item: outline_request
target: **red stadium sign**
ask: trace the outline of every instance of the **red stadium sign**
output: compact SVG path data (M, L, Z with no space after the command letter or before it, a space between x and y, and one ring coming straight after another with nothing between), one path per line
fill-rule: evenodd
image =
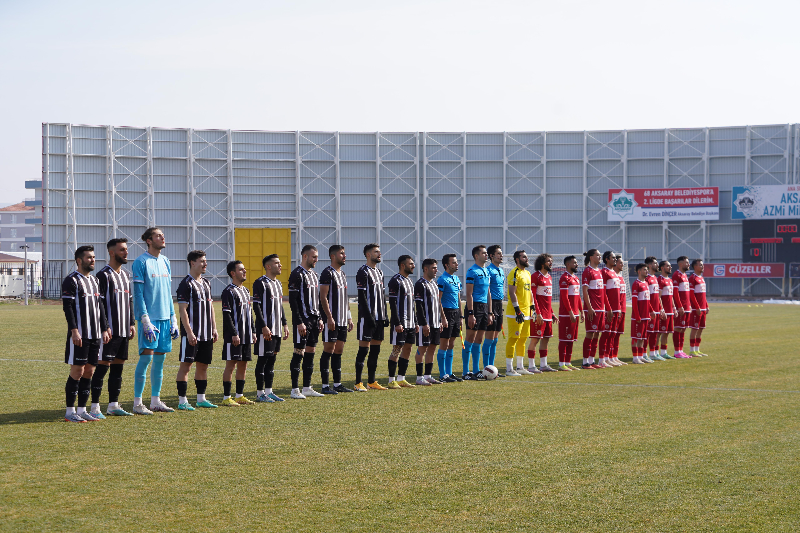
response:
M703 276L707 278L783 278L785 275L785 264L781 263L742 263L720 264L713 264L705 263Z

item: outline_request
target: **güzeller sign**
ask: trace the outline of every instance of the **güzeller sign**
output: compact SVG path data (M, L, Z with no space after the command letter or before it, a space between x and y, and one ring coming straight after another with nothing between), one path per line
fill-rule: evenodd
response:
M704 277L713 278L783 278L785 275L785 264L781 263L733 263L729 264L704 264Z

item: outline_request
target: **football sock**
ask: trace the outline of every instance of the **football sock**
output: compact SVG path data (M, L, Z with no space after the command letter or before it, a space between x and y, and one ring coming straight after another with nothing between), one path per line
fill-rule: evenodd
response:
M109 402L112 403L118 402L122 383L122 376L124 365L122 364L112 364L110 367L108 379L108 386Z
M540 349L539 351L540 363L540 367L543 368L547 366L548 366L547 361L547 354L548 352L545 348L544 350Z
M101 394L102 394L104 378L109 369L109 366L98 364L91 379L91 404L99 404Z
M416 363L416 374L418 378L423 376L424 372L424 363Z
M88 400L89 400L91 389L91 379L81 377L78 383L78 407L85 407Z
M331 369L333 377L334 384L338 385L341 384L341 367L342 355L340 352L339 354L333 353L331 357ZM271 381L270 384L271 387Z
M524 362L524 357L520 356L517 356L516 361L516 367L519 368L523 368Z
M462 351L462 373L465 374L469 373L470 369L469 368L470 356L472 348L472 343L467 341L468 342L464 342L464 347Z
M491 343L492 341L488 339L484 339L481 349L483 363L483 367L488 366L490 357L491 347Z
M675 352L681 351L680 350L680 333L678 332L674 332L672 338L673 336L673 347Z
M255 374L256 386L257 390L260 391L263 389L264 379L264 369L266 361L266 356L257 357L256 365L254 373Z
M559 341L558 348L559 359L559 363L566 363L567 345L568 343L564 341Z
M223 395L224 399L226 399L230 398L231 392L231 381L223 381Z
M568 364L571 363L572 354L573 352L574 342L568 342L567 345L566 361Z
M439 349L437 352L437 362L439 369L441 377L447 375L446 362L446 350Z
M205 395L205 394L207 387L207 380L201 380L195 379L194 381L196 386L196 390L199 398L199 395Z
M379 355L381 347L380 345L371 345L369 349L369 353L367 363L369 383L374 383L376 380L376 374L378 363Z
M596 336L592 339L591 343L590 350L590 357L591 357L593 362L594 362L594 358L597 351L599 342L599 338Z
M166 355L164 354L153 354L153 364L151 370L151 396L160 396L163 380L163 367Z
M144 390L148 368L152 359L152 355L146 354L141 354L137 363L134 376L134 398L141 398Z
M243 396L243 393L245 385L246 380L238 380L237 378L236 383L236 396L237 398Z
M608 343L611 335L611 332L604 331L600 334L599 345L599 355L602 359L607 356L608 347Z
M332 356L332 353L323 351L320 358L320 367L321 383L325 386L329 384L329 372L330 360Z
M315 353L306 351L303 356L302 362L303 378L303 387L310 387L314 368L314 359Z
M425 363L424 366L424 376L429 377L431 376L432 369L433 367L433 363Z
M369 349L368 347L361 347L361 345L358 349L355 362L355 366L356 378L355 383L362 383L362 375L364 366L364 362L367 356Z
M489 364L494 366L495 362L497 349L497 345L499 341L498 337L497 339L493 339L491 347Z
M290 369L292 388L297 390L300 386L298 385L301 367L301 365L303 358L303 354L293 353L292 358L290 362Z
M592 341L588 336L584 338L583 345L583 353L584 363L585 363L591 355L591 345Z
M529 368L535 368L535 349L529 349L528 352ZM521 368L521 363L520 366Z
M481 371L480 362L480 353L481 345L477 343L472 343L472 365L473 373L477 373Z
M178 395L179 397L179 403L184 403L188 400L186 400L188 385L187 381L176 381Z
M446 369L447 375L453 375L453 368L454 352L453 348L447 349L445 362L446 364Z
M398 362L398 380L402 381L406 374L409 364L409 360L401 357Z
M69 408L74 408L78 391L79 385L79 381L74 379L69 375L66 382L65 390L66 396L66 406Z
M395 374L397 370L398 362L390 359L389 361L388 359L388 368L389 380L390 382L394 380Z
M513 366L514 361L513 357L511 358L506 358L506 371L508 372L513 371L514 367Z

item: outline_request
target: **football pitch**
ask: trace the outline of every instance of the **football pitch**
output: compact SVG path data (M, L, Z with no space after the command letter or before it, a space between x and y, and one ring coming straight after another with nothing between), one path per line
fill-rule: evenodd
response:
M0 304L0 502L0 529L12 531L275 531L770 531L800 530L800 326L800 308L792 305L713 304L701 349L710 357L600 370L558 373L296 400L288 399L290 346L285 342L276 364L275 389L287 402L120 418L85 424L62 423L66 369L63 358L66 329L61 305ZM166 360L162 400L176 407L177 349ZM208 399L220 403L222 368L217 347L209 374ZM131 410L135 348L125 371L121 403ZM343 358L344 382L350 387L357 344L353 333ZM629 323L619 349L622 361L630 362ZM385 384L388 347L384 343L377 378ZM505 341L501 335L497 363L503 372ZM250 365L246 393L251 398L256 385ZM556 342L550 345L550 361L557 361ZM580 363L580 338L572 358ZM455 357L456 372L460 374L460 346ZM195 399L191 372L189 400ZM318 363L312 383L319 385Z

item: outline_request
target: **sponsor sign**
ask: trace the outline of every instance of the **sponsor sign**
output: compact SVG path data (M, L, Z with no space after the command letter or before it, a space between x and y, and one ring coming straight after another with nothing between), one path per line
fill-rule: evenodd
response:
M704 187L702 188L625 189L608 189L608 221L647 221L680 220L719 220L719 192L718 187Z
M800 263L790 263L789 268L789 277L793 279L797 279L800 278Z
M752 219L783 219L800 217L800 185L778 185L762 186L755 185L751 186L733 186L732 191L732 205L731 218L735 220Z
M707 278L783 278L785 275L785 263L741 263L719 264L713 264L705 263L703 276Z

